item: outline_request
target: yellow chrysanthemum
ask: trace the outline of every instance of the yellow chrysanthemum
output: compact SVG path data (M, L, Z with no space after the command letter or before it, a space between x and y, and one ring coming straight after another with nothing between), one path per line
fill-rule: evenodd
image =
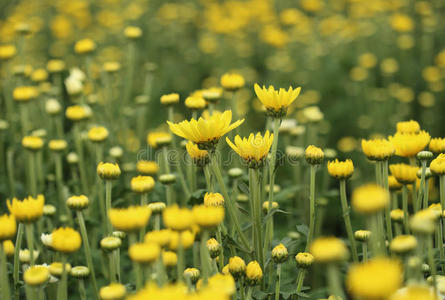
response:
M43 195L39 195L35 198L30 196L21 201L13 197L12 203L10 200L7 200L7 206L11 214L13 214L17 221L25 223L29 222L33 222L40 218L43 213L43 209L45 200Z
M178 103L180 97L178 93L172 93L170 94L162 95L160 99L161 104L168 106L171 105Z
M197 120L193 119L193 118L189 121L186 120L176 124L167 121L171 131L175 134L179 136L192 141L197 144L200 149L214 149L219 139L224 135L237 127L243 123L244 119L235 122L231 124L230 123L232 119L232 112L228 110L221 114L214 114L207 119L201 117Z
M68 145L66 141L61 139L53 139L55 140L50 140L48 144L49 149L56 152L65 150L66 149Z
M15 235L17 230L17 226L15 217L11 213L11 215L4 214L0 216L0 243L3 241L10 239Z
M273 114L277 114L281 116L286 115L287 109L295 100L298 97L301 90L301 87L294 89L291 86L287 91L281 88L277 90L272 86L270 86L266 89L265 85L262 88L257 84L254 85L255 92L258 98L263 104L268 111Z
M328 171L331 176L336 178L339 179L346 179L350 177L354 171L354 166L352 160L348 159L344 161L338 161L338 159L334 160L336 161L332 161L328 162L327 167Z
M136 176L131 179L131 188L134 192L141 193L146 193L152 191L155 185L155 182L152 176Z
M429 147L429 148L432 152L437 153L441 153L445 152L445 138L433 138L430 140Z
M389 204L389 195L385 189L375 184L368 184L357 188L353 191L351 204L354 210L360 213L365 214L372 214L382 210Z
M249 167L255 168L258 167L267 155L268 154L273 142L274 135L267 130L263 137L259 131L256 135L250 134L248 138L242 138L237 134L234 139L234 143L233 144L227 136L226 141L231 148L241 157L248 163Z
M165 146L171 143L172 138L170 134L170 133L158 131L159 132L150 132L147 136L147 142L149 146L155 149L159 148L160 147Z
M408 121L399 122L396 124L396 128L398 133L406 134L407 133L418 133L420 130L421 129L419 124L417 121L412 120Z
M136 167L137 171L142 174L145 175L156 175L159 170L159 165L154 161L141 160L137 162Z
M390 158L395 152L395 148L393 144L389 141L385 139L372 139L370 140L362 140L361 147L362 145L362 150L369 160L384 160Z
M127 208L113 208L108 211L108 216L111 223L115 229L126 232L136 231L146 226L151 215L151 209L147 206L131 206Z
M394 145L396 152L395 150L396 155L404 157L411 157L415 156L418 152L422 151L428 144L430 140L430 134L422 130L417 133L397 133L393 136L389 136L389 141Z
M28 268L24 273L23 277L26 284L32 286L37 286L41 285L46 282L49 278L50 274L49 270L47 266L40 265L36 265Z
M141 37L142 35L142 29L138 27L134 26L128 26L124 29L124 33L125 37L129 38L130 39L136 39Z
M108 285L101 288L99 293L100 297L101 300L118 300L123 299L126 293L126 289L125 286L119 283L112 283Z
M220 82L222 87L227 90L230 91L235 91L243 87L244 87L245 83L243 76L237 73L225 73L221 78Z
M354 297L365 300L377 300L386 299L401 286L403 278L402 268L399 262L388 258L376 258L371 261L352 266L348 272L346 282L347 288Z
M66 108L65 114L67 118L73 121L80 121L85 119L89 117L90 116L90 112L88 110L85 106L77 105L73 105Z
M86 54L91 52L95 50L96 49L96 45L94 41L90 39L84 39L80 40L75 43L74 50L77 54Z
M157 260L160 255L161 251L161 250L160 246L156 243L149 243L145 242L143 243L139 243L133 244L129 247L128 254L131 260L135 262L147 264L145 263L151 263Z
M198 148L198 146L194 143L190 141L188 141L186 145L186 148L187 152L192 159L195 164L200 165L204 165L208 163L209 159L207 150L202 150Z
M41 137L35 136L26 136L22 138L22 146L26 149L33 151L36 151L42 148L43 146L43 141Z
M187 208L181 208L176 205L168 207L164 209L163 214L163 221L166 227L173 230L182 231L191 228L194 222L193 218L193 214L191 210Z
M196 110L203 109L205 108L207 104L204 98L200 96L190 96L186 98L185 102L185 106L190 109L192 110Z
M309 247L309 251L313 256L315 261L319 263L327 263L343 261L347 259L349 255L347 248L343 241L337 238L333 237L320 237L313 241Z
M157 243L159 246L164 247L168 244L169 244L173 231L169 229L164 229L160 230L156 230L146 233L144 240L147 243Z
M179 242L180 241L181 242L181 246L185 249L187 249L193 246L195 239L195 235L192 231L188 230L187 230L179 232L177 231L171 231L169 235L169 240L168 247L169 249L174 251L178 250Z
M430 165L430 169L433 174L441 175L445 174L445 155L444 153L440 153L435 159L431 161Z
M15 46L13 45L0 45L0 60L7 60L11 58L16 54L17 50Z
M304 154L307 162L314 165L319 164L323 161L324 157L324 153L322 149L313 145L309 145L305 150Z
M402 184L398 181L397 180L395 176L391 175L389 176L388 177L388 184L389 188L391 191L395 191L400 189L402 188Z
M417 171L420 169L417 167L402 163L398 163L400 164L391 164L389 167L391 174L395 177L397 181L403 184L409 184L415 182L417 178Z
M82 243L81 235L75 230L69 227L55 229L51 235L51 247L57 251L62 252L69 253L77 251L80 247Z
M99 127L94 127L89 130L88 133L88 139L94 142L101 142L105 140L109 135L109 132L105 127L101 126L97 126Z
M224 205L224 197L219 193L206 193L204 196L204 205L207 206L215 206L219 207Z
M246 279L248 284L251 285L255 285L259 283L262 280L263 276L263 272L261 268L261 267L257 261L252 261L247 265L246 270Z
M63 71L65 68L65 62L61 60L57 59L51 59L53 60L49 60L46 66L48 72L53 73L57 73Z
M393 252L399 254L403 254L414 250L417 246L417 238L411 235L397 235L390 243L390 247L389 247L392 253Z
M391 296L387 299L392 300L437 300L441 299L436 293L433 288L425 285L409 285L398 290Z
M35 87L31 86L18 86L20 87L16 87L13 91L13 99L18 102L25 102L33 99L37 97L39 93L38 94L38 90Z
M223 221L224 217L224 207L213 206L197 205L199 206L194 206L192 210L194 221L198 226L205 228L214 227L218 225Z
M97 167L97 173L102 179L109 180L116 179L120 176L121 172L121 171L118 164L116 163L108 163L100 162Z

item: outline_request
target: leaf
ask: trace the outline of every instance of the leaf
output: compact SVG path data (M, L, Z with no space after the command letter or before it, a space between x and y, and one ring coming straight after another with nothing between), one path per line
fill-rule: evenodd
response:
M252 292L252 294L253 298L258 300L262 300L267 298L268 296L272 295L271 293L267 293L258 289L257 289Z
M244 182L240 181L238 184L238 187L241 192L247 195L251 194L250 193L250 191L248 185Z
M187 203L193 206L194 205L198 205L203 203L203 199L205 194L207 191L204 189L198 189L191 195L187 201Z
M301 224L296 226L297 231L305 236L308 236L309 230L308 226L305 224Z
M274 209L272 210L265 216L263 220L263 224L265 224L267 220L268 219L274 215L274 214L278 213L289 214L289 213L279 209Z

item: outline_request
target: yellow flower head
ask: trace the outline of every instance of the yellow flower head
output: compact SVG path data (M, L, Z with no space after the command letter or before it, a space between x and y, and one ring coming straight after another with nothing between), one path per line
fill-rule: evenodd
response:
M152 211L153 214L160 214L165 209L166 205L164 202L151 202L153 203L149 203L148 206Z
M99 127L94 127L89 130L88 133L88 139L89 139L93 142L102 142L107 139L108 135L109 137L109 132L106 128L102 126L97 126Z
M396 126L398 134L399 133L404 134L408 133L409 134L416 133L420 132L420 126L418 122L413 120L408 121L398 122Z
M94 41L90 39L83 39L81 40L80 40L75 43L74 50L77 54L85 54L90 53L96 49L96 45Z
M156 243L149 243L146 242L142 243L137 243L133 244L129 247L128 254L131 260L135 262L142 263L144 264L151 263L157 260L161 253L161 249L159 245Z
M188 230L184 230L186 231L179 231L181 232L175 231L171 231L169 235L169 241L168 248L175 251L178 250L179 244L180 241L182 247L185 249L192 247L195 240L195 235L192 231Z
M217 226L223 221L224 217L224 207L212 206L198 205L193 207L192 211L194 220L194 223L201 227L206 228L212 228Z
M393 15L392 16L390 21L392 27L395 31L403 33L407 32L411 32L414 28L414 23L410 16L403 14L398 13Z
M213 291L220 291L226 295L230 299L233 294L235 293L236 289L236 284L233 277L229 274L222 274L218 273L209 278L208 283L208 288Z
M380 211L386 207L389 203L389 196L386 190L379 186L375 184L367 184L357 188L353 191L351 204L354 210L360 213L365 214L373 214Z
M116 163L108 163L100 162L97 167L97 173L102 179L109 180L116 179L120 176L121 172L121 171L118 164Z
M77 105L73 105L66 108L65 114L68 119L72 121L80 121L86 119L91 116L90 115L91 113L90 112L85 106Z
M370 261L353 266L349 269L346 280L346 284L347 288L354 297L366 300L375 300L386 299L401 286L403 278L402 268L399 262L388 258L376 258Z
M6 60L11 59L15 55L17 51L15 46L13 45L0 45L0 60Z
M220 83L223 88L229 91L235 91L242 88L245 84L245 80L242 75L241 75L237 73L225 73L221 78Z
M171 251L163 251L162 254L162 260L165 266L168 267L172 267L176 265L177 263L177 255L175 252Z
M39 194L36 198L30 196L26 198L21 201L13 197L12 203L10 200L7 200L7 206L11 214L13 214L15 218L18 222L26 223L33 222L40 218L43 213L43 209L45 200L43 195Z
M316 165L314 164L319 164L323 161L324 157L324 153L322 149L312 145L311 145L307 147L305 151L305 158L308 163L311 164Z
M171 131L175 134L179 136L192 141L197 144L200 149L210 150L214 148L221 137L230 131L234 129L243 123L244 119L235 122L231 124L230 123L232 119L232 113L229 109L221 114L215 114L204 120L201 116L198 120L192 119L189 121L186 120L176 124L167 121Z
M257 284L262 280L263 276L263 272L261 268L261 267L257 261L252 261L247 265L246 270L246 274L247 284L252 286Z
M49 149L56 152L65 150L66 149L68 145L66 141L61 139L57 139L53 140L50 140L48 144Z
M322 263L329 263L342 261L346 260L349 256L348 250L347 250L346 246L343 241L337 238L333 237L320 237L312 242L308 251L313 255L315 262Z
M146 226L151 215L151 209L147 206L130 206L127 208L113 208L108 211L108 216L110 221L114 228L121 231L128 232L136 231Z
M193 162L199 166L203 166L207 164L209 161L208 151L199 149L197 145L194 143L190 141L188 141L186 145L186 149L190 157L192 158Z
M213 87L206 89L202 90L202 95L205 100L209 102L216 102L221 98L223 90L219 87Z
M4 240L2 246L3 246L3 250L5 253L7 257L13 256L14 254L15 247L12 241L13 240Z
M3 241L8 240L14 237L16 233L17 229L16 221L14 215L10 215L4 214L0 216L0 243Z
M415 156L418 152L422 151L429 143L430 139L430 135L423 130L417 133L401 133L397 132L394 136L389 136L389 140L394 146L396 150L395 154L404 157L411 157Z
M299 252L295 257L297 267L305 269L308 268L312 265L314 261L314 257L311 253L305 252Z
M63 60L55 59L51 59L53 60L49 60L46 67L49 73L57 73L63 71L65 68L65 63Z
M35 87L31 86L17 86L13 91L13 99L18 102L26 102L30 100L34 99L39 95L38 91Z
M83 195L78 195L80 196L72 196L67 199L66 203L69 208L76 210L82 210L87 208L89 204L89 200L87 196Z
M395 210L391 210L390 215L391 219L395 222L401 222L403 220L404 216L404 211L400 209L393 209Z
M241 157L244 159L250 168L257 168L261 166L264 160L268 154L273 142L274 135L267 130L263 137L259 131L256 135L250 134L248 138L242 138L238 135L235 136L234 142L233 144L227 136L226 141L231 148Z
M200 271L198 269L194 268L186 268L183 273L184 277L187 278L194 284L198 281L200 275Z
M215 259L220 255L222 248L221 244L214 238L211 238L207 240L206 245L209 252L211 258L214 259Z
M193 214L191 210L187 208L181 208L176 205L171 205L173 206L169 206L163 210L163 221L166 227L177 231L181 231L186 230L191 228L194 223L192 222L194 221Z
M22 146L27 149L32 151L36 151L42 148L43 146L43 141L41 137L35 136L26 136L22 138Z
M271 256L275 263L281 263L288 259L288 251L286 247L281 243L280 244L276 246L272 249Z
M431 161L430 165L430 169L433 174L442 175L444 175L445 173L445 155L444 153L440 153L435 159Z
M63 268L65 267L65 270L68 274L71 270L71 265L68 263L63 264L62 262L52 262L48 268L51 275L56 277L60 278L63 272Z
M389 189L392 191L400 190L402 188L402 184L397 180L395 176L391 175L389 176L388 177L388 181Z
M165 146L171 143L172 138L170 134L171 133L163 132L158 131L160 132L150 132L147 136L147 141L148 145L154 149L156 149L160 147Z
M69 227L64 227L66 228L61 227L53 231L51 235L51 247L57 251L67 253L75 252L81 247L82 241L80 234L75 230Z
M436 293L433 288L430 287L425 285L409 285L398 290L391 296L387 299L390 300L421 300L419 299L426 300L437 300L441 299Z
M30 267L24 272L24 273L23 277L26 284L30 286L38 286L43 284L48 280L50 275L49 270L47 266L39 265L35 265Z
M35 82L42 82L47 80L48 78L48 74L46 70L41 68L33 71L31 75L31 80Z
M389 141L385 139L372 139L370 140L362 140L361 147L362 145L362 150L369 160L385 160L391 157L395 152L395 148L393 144Z
M170 241L172 233L173 232L169 229L164 229L160 230L156 230L146 233L144 240L147 243L157 243L160 247L164 247L168 245Z
M244 260L241 258L237 256L234 256L229 258L229 270L230 274L236 278L240 276L244 275L246 269L246 265Z
M124 34L126 38L131 39L137 39L141 37L142 36L142 32L141 28L134 26L129 26L124 29Z
M262 88L257 84L254 85L255 92L258 98L272 116L278 117L282 117L287 113L287 109L295 100L298 97L301 90L301 87L294 89L291 86L287 91L281 88L277 91L273 86L270 86L266 89L265 85Z
M144 175L156 175L159 170L159 165L154 161L139 160L136 165L136 168L138 172Z
M413 251L417 246L417 239L412 235L397 235L390 243L390 251L399 254L404 254L408 252Z
M119 283L112 283L108 285L101 288L99 293L100 297L101 300L119 300L123 299L126 293L126 289L125 286Z
M432 138L430 141L429 145L429 149L436 154L445 152L445 138Z
M398 163L400 164L391 164L389 167L391 174L395 177L397 181L403 184L410 184L416 181L417 177L417 171L420 169L417 167L402 163Z
M224 197L219 193L206 193L204 197L204 205L207 206L215 206L220 207L224 206Z
M103 64L103 70L107 72L112 73L119 71L121 67L121 64L119 62L113 61L108 61Z
M430 234L434 233L436 226L436 221L440 214L438 214L432 210L428 209L424 210L422 210L418 212L413 216L410 218L409 223L411 229L414 233L421 234Z
M190 96L186 98L185 102L185 106L190 109L192 110L196 110L203 109L205 108L207 104L204 98L200 96Z
M352 160L348 159L344 161L338 161L338 159L334 160L336 161L332 161L328 162L327 167L329 174L333 177L343 180L348 178L351 177L354 170L354 168Z
M146 193L152 191L155 185L155 183L154 179L150 176L144 176L138 175L140 176L133 177L131 180L131 188L134 192L141 193Z
M172 93L170 94L162 95L160 99L161 104L168 106L175 104L179 102L179 98L180 98L178 93Z

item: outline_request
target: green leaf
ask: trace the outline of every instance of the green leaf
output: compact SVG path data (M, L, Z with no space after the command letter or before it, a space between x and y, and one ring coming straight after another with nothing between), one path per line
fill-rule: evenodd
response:
M309 232L309 229L307 225L305 224L301 224L296 226L297 231L305 236L307 236Z

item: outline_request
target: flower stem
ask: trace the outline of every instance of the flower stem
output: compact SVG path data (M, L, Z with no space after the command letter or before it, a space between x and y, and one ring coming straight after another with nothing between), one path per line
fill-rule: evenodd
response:
M368 246L367 242L363 242L362 245L362 261L365 262L368 260Z
M79 124L74 124L73 131L74 129L74 135L76 150L79 159L78 163L81 182L82 192L83 194L88 195L88 181L86 172L85 167L84 155L83 148L80 131Z
M385 214L386 230L386 234L389 242L392 241L393 237L392 227L390 214L391 206L387 205L385 209ZM381 162L382 174L382 185L388 194L389 195L390 191L389 193L388 173L388 160L385 160Z
M142 271L141 267L139 263L133 262L133 269L135 276L135 280L136 290L140 290L141 289L143 284L142 277ZM132 232L132 233L129 234L129 237L130 245L135 244L137 241L137 233Z
M437 290L436 292L437 286L436 282L437 278L437 270L434 258L434 252L433 237L430 233L427 238L427 247L428 263L430 267L431 271L431 274L433 282L433 287L435 291L435 294L437 294Z
M305 251L307 251L311 242L312 242L315 226L315 181L316 165L311 164L310 167L310 217L309 232L307 238L306 248Z
M426 160L422 160L421 163L421 173L420 186L417 196L416 206L414 210L414 212L417 212L421 207L424 202L425 192L426 187L425 186L425 180L426 166L427 162Z
M3 243L4 242L0 241L0 264L1 270L0 268L1 291L2 299L10 299L9 279L8 278L7 264L6 255L4 250Z
M202 279L204 284L206 285L207 283L210 269L209 265L209 261L210 257L208 251L208 247L207 249L206 243L208 239L208 231L204 229L201 236L201 240L200 255L201 261Z
M183 281L183 273L185 268L184 265L184 248L182 242L182 233L180 232L178 232L178 250L177 248L178 253L177 270L177 278L178 282L181 281Z
M14 259L13 276L15 295L14 300L19 300L20 294L19 287L20 289L19 280L19 266L20 268L19 254L21 247L23 237L24 229L24 224L20 223L19 222L17 233L14 251Z
M148 195L147 193L143 193L141 196L141 206L147 206L148 202ZM140 232L139 240L142 242L144 239L144 238L146 231L146 226L143 226L143 227Z
M29 223L25 225L25 230L26 234L27 244L30 254L30 265L33 266L34 266L35 262L34 251L34 240L33 223Z
M252 293L253 287L251 286L249 286L247 287L246 300L252 300Z
M240 296L241 300L245 300L246 297L245 292L244 281L244 277L241 276L239 279Z
M87 265L90 271L91 281L93 288L93 292L95 299L99 299L98 291L95 272L92 257L90 246L90 245L87 232L84 219L83 214L81 211L77 211L77 217L79 225L83 243Z
M87 300L87 298L85 288L84 280L81 277L78 282L79 287L79 291L80 299L83 300Z
M276 278L275 295L275 300L279 300L280 296L280 292L281 278L281 263L278 263L277 265L276 274Z
M346 299L343 291L341 285L341 278L339 272L339 271L336 265L332 263L331 263L327 265L328 286L328 287L330 295L334 295L340 297L340 299Z
M350 210L349 206L347 202L346 189L346 180L342 179L341 181L340 179L340 194L341 202L343 213L343 217L351 249L353 261L356 263L359 261L358 258L356 242L354 236L351 223L350 216Z
M112 208L112 181L110 180L106 180L105 183L105 194L106 214L104 215L108 215L109 210ZM106 234L109 235L112 233L112 226L110 221L107 217L107 230Z
M67 272L66 268L67 258L65 254L62 254L61 256L62 268L62 275L58 285L57 298L59 300L67 300Z
M209 192L213 192L212 180L210 171L210 167L209 164L206 164L203 168L205 178L206 182L206 187Z
M303 285L304 281L307 271L307 270L302 268L302 269L299 270L297 277L297 282L296 280L297 286L296 292L298 293L301 292Z
M408 205L408 192L407 185L405 184L403 184L402 189L402 204L404 216L403 221L404 230L405 234L409 234L410 230L409 229L408 216L409 218Z
M30 152L28 158L29 166L29 170L30 190L32 197L36 197L37 195L37 187L36 168L36 153L32 152Z

